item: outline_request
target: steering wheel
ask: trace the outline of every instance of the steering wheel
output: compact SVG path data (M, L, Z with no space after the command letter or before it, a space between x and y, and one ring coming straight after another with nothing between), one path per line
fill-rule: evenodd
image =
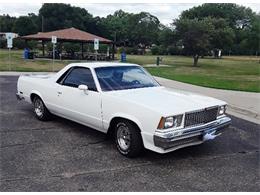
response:
M137 84L141 84L140 81L136 80L134 80L130 83Z

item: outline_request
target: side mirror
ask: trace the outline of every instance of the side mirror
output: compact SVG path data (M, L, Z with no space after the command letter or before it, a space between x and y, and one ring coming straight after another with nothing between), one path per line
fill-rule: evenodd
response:
M84 84L80 85L79 84L78 89L84 91L85 95L86 93L87 95L88 87L87 85L82 85Z

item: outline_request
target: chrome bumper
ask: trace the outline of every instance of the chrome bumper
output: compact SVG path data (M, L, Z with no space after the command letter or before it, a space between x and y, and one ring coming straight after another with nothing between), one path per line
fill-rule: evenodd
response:
M187 146L199 144L211 139L213 139L222 133L220 132L231 124L231 120L229 117L225 116L207 124L194 127L185 128L177 130L173 130L166 132L155 132L154 137L154 142L155 146L162 148L164 150L170 149L172 150L182 148Z

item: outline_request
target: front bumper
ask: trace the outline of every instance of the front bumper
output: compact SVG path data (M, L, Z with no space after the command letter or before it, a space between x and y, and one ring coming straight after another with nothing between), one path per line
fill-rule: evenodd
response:
M184 129L177 130L173 130L166 132L155 132L154 137L154 145L164 150L171 150L171 151L188 146L195 145L202 143L207 140L212 139L221 134L221 131L227 127L231 124L231 120L229 117L225 116L207 124L194 127L182 128Z

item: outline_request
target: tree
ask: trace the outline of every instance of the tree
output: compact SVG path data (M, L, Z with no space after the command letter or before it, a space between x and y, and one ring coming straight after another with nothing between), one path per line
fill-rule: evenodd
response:
M248 8L234 4L223 3L207 4L203 4L182 12L175 24L179 24L177 29L175 25L168 27L161 24L158 18L147 12L143 12L135 14L126 12L119 10L112 14L105 17L93 17L86 9L72 6L68 4L56 3L54 4L48 3L42 5L38 14L28 14L28 16L12 17L8 15L0 15L0 32L9 32L14 31L21 35L32 34L43 30L44 32L73 27L116 41L117 45L134 48L138 53L140 49L153 46L153 51L163 54L182 54L191 55L190 47L186 40L194 41L197 50L197 55L202 55L206 54L211 50L222 50L223 55L229 53L250 55L260 53L259 45L260 37L260 16ZM204 30L202 27L205 23L210 24L210 28L215 29L210 31L207 26ZM197 28L195 24L200 25ZM191 37L186 36L188 33Z
M238 29L239 32L236 33L239 35L238 41L239 40L241 41L237 42L237 46L240 54L255 55L255 54L258 55L260 51L260 16L258 13L252 20L251 25L244 29Z
M208 3L198 6L194 7L188 10L182 12L180 19L196 19L201 20L209 17L218 20L214 27L217 27L220 23L219 29L216 28L214 40L216 48L223 49L228 54L230 50L235 54L250 54L250 51L256 51L257 46L256 46L259 42L252 44L250 36L257 39L257 34L260 30L257 30L257 15L249 8L235 4L227 3ZM222 37L223 33L230 36ZM225 28L221 28L220 26L223 26L224 24ZM258 19L258 24L260 22Z
M228 51L232 46L235 39L235 35L234 30L230 27L229 26L225 19L221 18L212 18L208 17L210 18L204 18L207 19L214 27L214 31L212 31L211 37L211 41L210 41L214 52L214 56L217 57L218 55L218 51L221 50Z
M206 3L199 6L194 7L188 10L183 11L180 17L180 18L195 19L195 18L199 19L199 20L207 17L216 18L223 18L227 21L228 25L232 28L239 27L243 26L244 27L248 26L250 23L250 21L254 15L254 14L250 8L246 8L246 7L231 3Z
M102 18L102 26L106 36L116 41L117 45L130 46L139 46L143 47L152 45L152 44L157 42L160 25L158 18L146 12L142 12L137 14L128 13L121 10L117 10L113 15L108 15L106 18Z
M177 40L176 32L172 29L165 26L163 26L163 27L158 33L158 44L163 44L161 45L168 46L174 44Z
M138 14L131 15L129 22L128 34L130 41L133 45L137 45L140 44L145 46L149 46L158 41L158 34L160 27L160 22L158 18L146 12L142 12Z
M14 17L12 17L8 15L0 15L0 32L11 32L14 24L17 19Z
M15 32L19 34L21 36L27 35L30 34L35 33L37 32L37 28L36 23L35 25L29 16L22 16L18 18L14 24L13 28L13 32Z
M112 16L111 14L106 17L101 19L101 24L103 31L103 35L113 40L118 44L128 45L129 39L128 35L129 23L129 19L132 14L125 12L121 10L117 10Z
M74 7L68 4L56 3L54 4L50 3L46 3L44 4L43 4L39 11L39 18L44 21L43 22L43 31L47 32L56 30L61 29L73 27L93 33L94 33L96 29L95 28L96 26L95 21L92 15L88 13L86 9L78 7Z
M175 21L174 25L176 26L176 32L181 38L185 53L193 56L194 61L193 65L196 66L198 65L198 60L200 55L204 55L206 53L211 49L212 49L210 41L211 41L211 37L212 33L214 30L214 26L206 19L201 20L195 19L180 19Z

